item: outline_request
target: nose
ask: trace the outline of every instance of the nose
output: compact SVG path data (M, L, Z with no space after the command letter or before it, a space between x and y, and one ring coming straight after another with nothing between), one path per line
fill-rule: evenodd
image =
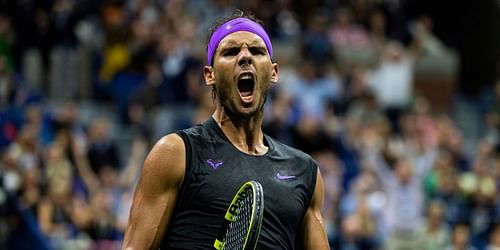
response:
M252 55L246 46L244 46L240 51L239 60L238 58L238 63L240 66L244 65L248 65L252 64Z

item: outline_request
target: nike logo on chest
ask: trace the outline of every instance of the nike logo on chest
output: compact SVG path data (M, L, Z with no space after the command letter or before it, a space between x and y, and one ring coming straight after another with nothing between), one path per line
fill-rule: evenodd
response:
M282 174L278 172L276 175L276 178L279 180L288 180L295 179L298 178L294 175L282 175Z

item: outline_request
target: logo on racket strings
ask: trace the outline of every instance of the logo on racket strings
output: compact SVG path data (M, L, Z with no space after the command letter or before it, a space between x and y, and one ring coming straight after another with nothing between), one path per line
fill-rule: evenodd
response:
M252 193L251 187L249 186L245 186L243 191L238 193L234 200L231 204L226 215L226 219L233 221L235 216L238 215L241 203L248 195Z

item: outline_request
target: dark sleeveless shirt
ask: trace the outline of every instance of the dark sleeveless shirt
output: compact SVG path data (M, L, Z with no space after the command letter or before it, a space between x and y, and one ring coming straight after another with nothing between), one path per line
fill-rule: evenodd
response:
M261 232L257 249L294 249L295 241L302 222L303 217L311 201L316 182L317 166L314 160L306 154L276 141L265 135L264 140L269 149L267 153L261 156L248 155L240 151L229 141L212 117L204 123L188 129L176 132L183 138L186 149L186 170L183 183L179 191L175 210L166 234L162 244L162 249L214 249L213 244L221 225L225 213L233 196L239 187L246 181L253 180L261 182L264 192L265 210Z

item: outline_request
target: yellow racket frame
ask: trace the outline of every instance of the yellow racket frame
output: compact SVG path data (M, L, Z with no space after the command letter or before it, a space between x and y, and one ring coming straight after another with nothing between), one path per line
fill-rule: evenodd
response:
M254 225L257 226L256 231L257 238L256 240L257 242L260 232L261 226L264 210L264 202L263 191L262 187L260 183L255 181L248 181L242 185L236 193L231 202L228 208L224 217L226 223L228 224L234 221L239 212L239 203L245 198L249 190L251 190L253 195L252 208L252 214L250 220L250 229L246 232L244 246L245 250L247 244ZM220 239L216 239L214 243L215 249L220 250L224 250L225 243ZM261 207L260 213L256 210L260 208ZM256 225L255 220L258 220ZM256 248L254 245L252 249ZM258 201L258 197L261 199Z

